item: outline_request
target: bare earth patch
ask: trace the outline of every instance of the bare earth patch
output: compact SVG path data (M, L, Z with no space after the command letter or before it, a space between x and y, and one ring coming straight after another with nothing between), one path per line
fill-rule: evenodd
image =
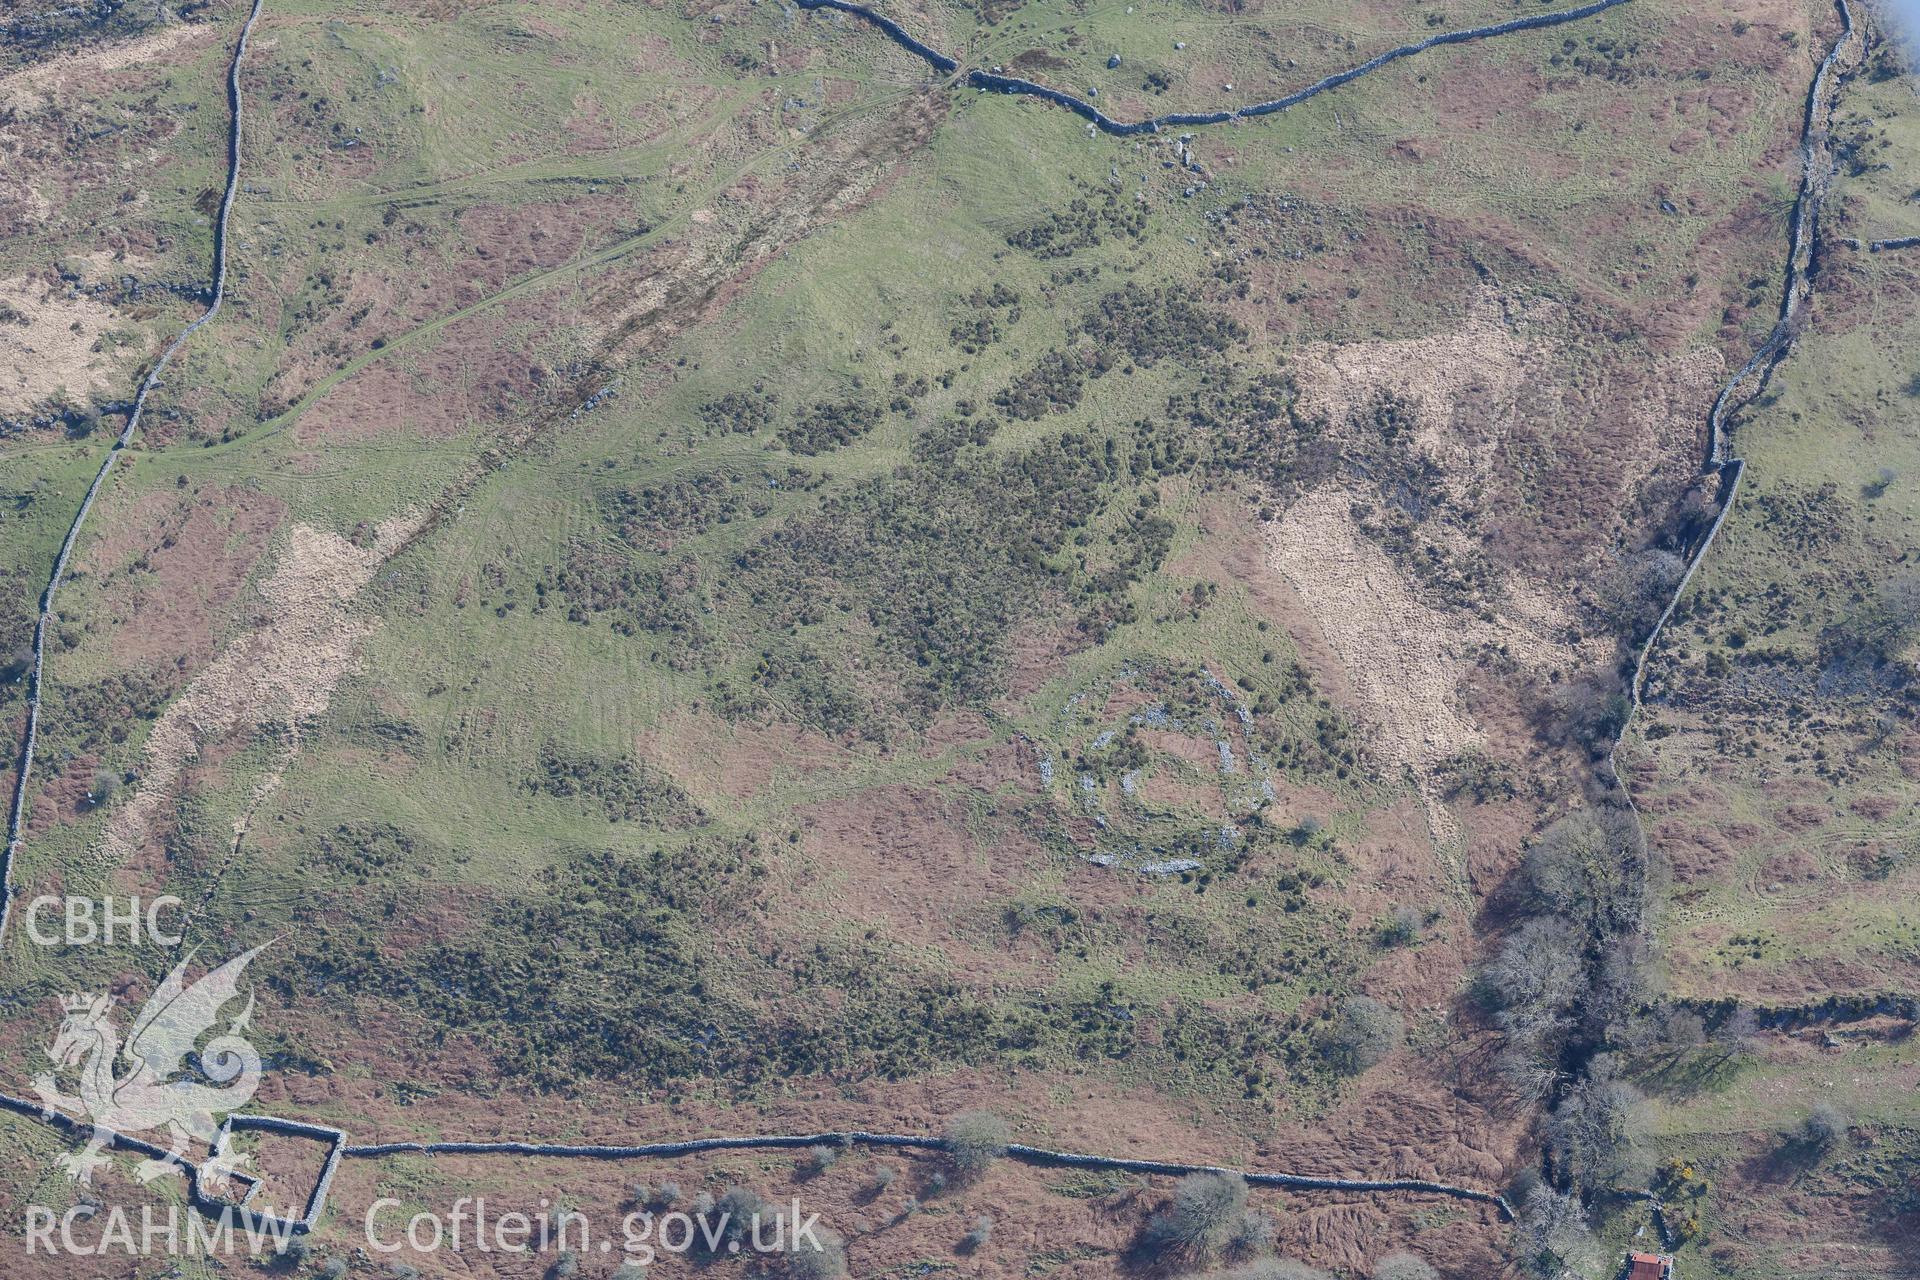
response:
M195 36L208 37L218 33L218 26L182 24L135 39L70 54L22 68L0 77L0 107L23 111L36 108L36 99L46 100L54 90L76 86L81 80L151 62L190 42Z
M297 524L271 578L263 584L264 622L222 652L157 721L143 751L141 789L114 814L105 834L107 850L121 864L136 854L166 807L184 768L208 747L271 724L285 724L297 739L299 724L324 710L337 683L349 670L356 646L377 624L353 614L349 605L380 564L412 531L413 519L401 516L382 525L371 546L359 547L336 535ZM262 786L270 790L279 773Z
M0 413L23 412L63 391L77 400L116 390L125 382L120 371L129 361L144 356L150 346L142 334L132 347L108 346L102 339L111 331L123 328L124 318L110 306L84 295L67 296L63 286L52 286L36 276L0 281Z
M1433 784L1434 766L1464 751L1493 751L1501 745L1461 687L1491 652L1512 674L1505 683L1542 684L1555 673L1603 667L1613 642L1603 634L1585 635L1575 586L1606 566L1641 488L1679 471L1692 444L1720 362L1711 350L1660 358L1636 376L1622 376L1619 408L1604 431L1587 422L1579 439L1599 435L1604 445L1570 447L1584 404L1569 367L1567 344L1578 319L1553 302L1519 306L1487 290L1472 299L1459 326L1425 337L1312 347L1293 365L1305 406L1342 433L1366 422L1378 397L1391 396L1411 414L1406 448L1435 474L1435 497L1413 522L1416 543L1487 575L1466 597L1434 595L1357 517L1382 501L1366 484L1373 443L1362 443L1352 470L1299 500L1266 530L1266 563L1291 585L1331 649L1381 762L1412 775L1427 802L1433 837L1450 847L1460 834Z
M1529 347L1507 323L1500 300L1484 292L1473 301L1465 323L1455 330L1415 339L1311 348L1296 366L1305 406L1337 420L1363 408L1372 395L1389 390L1418 408L1417 447L1440 465L1454 496L1463 495L1469 480L1485 476L1502 435L1500 428L1515 415L1529 365ZM1551 309L1545 303L1535 313Z
M1525 621L1497 618L1491 622L1433 608L1415 597L1400 569L1360 532L1341 493L1321 490L1304 498L1268 528L1268 561L1298 592L1333 650L1358 701L1357 711L1371 723L1370 748L1386 763L1412 774L1427 802L1435 841L1450 845L1460 834L1431 783L1432 770L1443 758L1486 744L1483 734L1461 708L1455 692L1473 664L1475 647L1502 644L1525 666L1540 668L1571 655Z

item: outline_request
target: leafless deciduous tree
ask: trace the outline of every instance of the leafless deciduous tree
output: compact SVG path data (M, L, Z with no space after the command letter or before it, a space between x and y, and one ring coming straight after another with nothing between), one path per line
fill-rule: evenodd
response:
M1815 1103L1798 1128L1797 1137L1801 1144L1814 1151L1824 1153L1838 1146L1846 1138L1849 1128L1849 1118L1838 1106L1823 1100Z
M1518 1207L1514 1232L1517 1257L1530 1275L1554 1280L1570 1271L1579 1274L1588 1271L1598 1259L1598 1249L1590 1233L1585 1210L1577 1199L1536 1183Z
M1583 942L1561 922L1535 917L1517 928L1482 974L1482 985L1489 1001L1498 1011L1499 1023L1510 1039L1531 1050L1548 1050L1557 1045L1570 1019L1570 1011L1587 990Z
M1377 1064L1404 1041L1404 1023L1399 1013L1376 999L1365 996L1352 996L1342 1002L1327 1036L1326 1055L1336 1068L1347 1074L1359 1074Z
M1001 1117L985 1111L974 1111L955 1116L943 1134L943 1147L959 1181L966 1182L980 1177L993 1162L1005 1154L1010 1138L1007 1124Z
M1548 911L1584 927L1593 939L1639 932L1648 907L1649 864L1646 845L1637 820L1629 810L1612 806L1594 806L1568 813L1541 832L1528 851L1525 865L1529 885L1540 902Z
M1757 1015L1749 1008L1741 1007L1728 1016L1714 1031L1713 1038L1722 1051L1722 1062L1736 1057L1750 1056L1757 1051L1760 1030Z
M1148 1220L1141 1241L1146 1251L1156 1257L1201 1260L1211 1259L1224 1253L1242 1227L1247 1211L1248 1188L1244 1178L1238 1174L1202 1172L1187 1175L1180 1180L1169 1203Z
M1590 1077L1569 1090L1547 1120L1547 1138L1557 1164L1576 1187L1588 1195L1613 1186L1644 1182L1652 1167L1645 1149L1646 1103L1636 1088L1622 1081Z

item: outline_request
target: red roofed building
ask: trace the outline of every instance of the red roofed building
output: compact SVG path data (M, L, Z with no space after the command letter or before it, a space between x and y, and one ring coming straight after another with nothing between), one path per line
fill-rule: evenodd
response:
M1629 1253L1625 1280L1673 1280L1674 1259L1670 1256L1636 1252Z

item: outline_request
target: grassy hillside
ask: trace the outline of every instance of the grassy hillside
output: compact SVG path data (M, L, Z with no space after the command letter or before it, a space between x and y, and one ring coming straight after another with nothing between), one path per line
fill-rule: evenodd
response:
M1498 1189L1539 1164L1566 1096L1617 1077L1638 1089L1633 1161L1589 1198L1602 1251L1566 1261L1608 1275L1646 1209L1616 1193L1655 1185L1701 1274L1763 1277L1809 1267L1808 1218L1857 1275L1898 1275L1901 1210L1867 1203L1911 1174L1910 1046L1886 1023L1720 1039L1729 996L1766 1007L1914 989L1909 629L1896 616L1912 558L1911 257L1823 248L1813 322L1769 394L1738 422L1749 487L1664 646L1619 763L1648 819L1647 946L1622 959L1598 925L1572 977L1591 1006L1626 989L1615 1023L1570 1013L1544 1083L1516 1070L1514 1018L1475 976L1542 910L1528 859L1556 819L1606 808L1599 769L1622 716L1621 667L1691 530L1707 406L1772 324L1806 82L1834 32L1817 7L1628 5L1587 23L1432 51L1262 122L1115 140L1056 107L943 82L856 17L763 5L269 4L241 81L249 108L227 309L177 360L82 540L53 651L21 892L178 894L204 958L277 939L254 967L264 1106L383 1141L488 1136L590 1141L842 1128L928 1132L983 1107L1035 1145ZM371 1200L543 1195L611 1213L642 1179L817 1195L863 1273L1097 1274L1135 1269L1165 1182L1002 1166L962 1187L936 1158L736 1156L651 1169L402 1159L343 1171L318 1248L345 1257ZM1134 115L1270 96L1423 34L1511 16L1507 4L934 6L888 12L973 66L1006 66ZM1408 1247L1454 1276L1529 1262L1493 1209L1427 1197L1260 1193L1278 1251L1351 1276ZM152 193L134 221L172 272L212 251L184 202L216 173L223 13L180 43L167 92L202 96L193 133L116 162ZM1909 235L1910 76L1849 83L1832 235ZM24 624L101 439L41 428L4 441L11 615ZM147 989L170 952L39 948L13 937L7 994L35 1010L71 989ZM54 260L112 245L98 174L45 170L75 204L0 251L0 274L41 282ZM10 1119L7 1195L59 1199L44 1136ZM1848 1108L1849 1132L1814 1154L1778 1145L1823 1091ZM161 333L194 308L108 298L119 322ZM304 1156L262 1146L280 1203L300 1192ZM103 113L119 98L69 78L51 99ZM44 1067L38 1013L7 1032L20 1061Z

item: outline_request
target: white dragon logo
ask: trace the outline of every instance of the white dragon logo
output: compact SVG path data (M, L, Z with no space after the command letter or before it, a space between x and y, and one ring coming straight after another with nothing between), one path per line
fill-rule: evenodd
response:
M65 1018L47 1054L59 1072L77 1071L79 1096L63 1094L53 1072L38 1074L31 1082L46 1106L92 1124L92 1135L84 1150L60 1156L59 1163L77 1183L91 1183L93 1170L108 1160L102 1152L115 1135L167 1128L172 1144L166 1157L146 1160L136 1170L143 1182L177 1170L189 1139L205 1143L212 1152L204 1172L217 1181L241 1171L249 1157L225 1152L215 1116L245 1106L258 1088L263 1067L258 1053L242 1035L254 1007L251 995L241 1013L195 1054L196 1041L217 1022L222 1007L237 997L240 976L264 944L223 964L189 986L182 981L192 953L175 966L141 1010L123 1048L111 1014L113 999L108 995L63 997ZM190 1072L189 1056L197 1057L197 1074L213 1084L179 1076ZM121 1057L134 1065L123 1075L115 1074Z

